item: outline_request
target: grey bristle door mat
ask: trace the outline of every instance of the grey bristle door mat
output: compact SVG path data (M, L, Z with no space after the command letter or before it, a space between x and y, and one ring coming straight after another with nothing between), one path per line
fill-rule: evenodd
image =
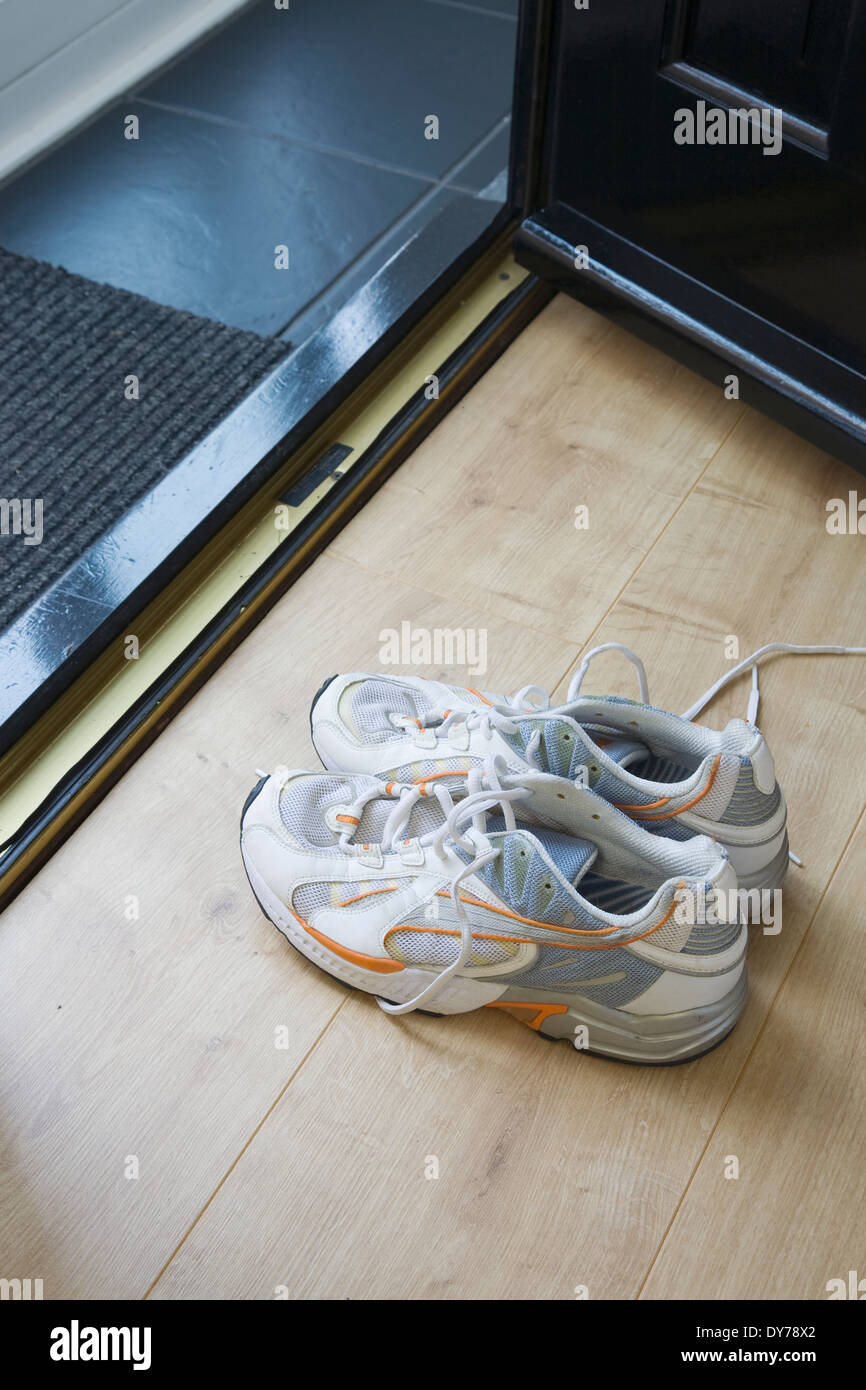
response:
M222 420L290 350L289 343L222 325L0 249L0 631L7 627L30 603ZM42 499L42 543L25 545L14 501L22 502L24 521L37 515L27 507ZM133 375L139 380L139 399L126 399L126 381Z

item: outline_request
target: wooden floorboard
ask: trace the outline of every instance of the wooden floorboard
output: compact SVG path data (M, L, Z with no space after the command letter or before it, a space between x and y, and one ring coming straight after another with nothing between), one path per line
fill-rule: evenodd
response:
M0 961L13 1004L0 1023L7 1056L1 1239L22 1271L44 1279L46 1295L271 1298L282 1284L296 1297L573 1298L581 1285L594 1297L683 1296L689 1232L703 1253L703 1297L758 1288L758 1247L731 1235L750 1210L743 1186L724 1198L729 1243L712 1251L719 1151L762 1158L775 1145L777 1176L823 1138L824 1109L799 1109L796 1135L784 1127L784 1102L796 1078L765 1050L796 980L800 1008L810 992L801 964L834 934L825 915L857 904L838 863L863 807L865 661L853 658L776 660L765 668L761 715L789 800L792 842L805 861L786 881L782 933L752 936L750 1005L732 1037L708 1057L675 1069L630 1068L547 1043L505 1016L388 1019L370 998L351 994L299 958L264 921L247 890L237 851L237 816L258 764L313 765L306 715L311 694L334 670L380 670L380 634L389 627L485 629L489 670L470 682L511 690L531 681L562 690L585 642L626 641L646 658L654 701L681 710L726 668L725 639L737 637L741 655L768 640L863 642L859 538L827 535L825 501L857 485L850 472L579 305L558 298L529 328L280 603L3 916ZM784 1254L790 1204L762 1186L760 1231L783 1281L787 1259L795 1288L815 1288L832 1252L821 1240ZM841 966L820 968L819 1017L851 1027L850 984ZM631 666L607 654L592 669L586 688L631 694ZM818 1095L835 1049L826 1044L792 1053ZM766 1086L775 1120L771 1137L748 1135L749 1097ZM746 710L745 678L701 717L715 726ZM830 1231L841 1231L854 1177L840 1178ZM832 1171L848 1170L855 1129L844 1129ZM126 1155L139 1156L140 1179L124 1179ZM139 921L124 920L128 894L140 898ZM289 1050L274 1048L277 1024L289 1025ZM579 504L589 506L589 530L573 526ZM416 671L464 681L464 669Z
M778 996L765 1028L713 1136L642 1292L652 1299L726 1298L820 1300L839 1290L831 1281L841 1280L849 1298L849 1271L856 1270L855 1284L864 1276L863 1152L866 1129L866 922L863 910L863 885L866 874L866 824L861 821Z
M439 599L325 556L290 592L14 902L0 921L0 972L5 984L0 1036L4 1062L0 1092L4 1150L0 1173L0 1244L4 1262L44 1280L45 1297L142 1296L345 998L344 990L301 958L264 919L247 887L238 850L238 817L259 765L318 766L307 727L309 702L322 680L340 668L376 666L380 630L404 619L421 626L466 627L478 619L477 610ZM489 645L513 682L537 666L554 682L573 658L574 647L505 622L489 621ZM126 1178L129 1156L138 1160L139 1178ZM275 1046L279 1026L287 1028L287 1048Z
M484 614L497 615L579 643L584 641L739 419L744 408L716 388L565 297L558 298L537 318L497 364L406 462L389 485L333 543L333 553L388 574L407 576L423 589L481 605ZM578 506L588 508L588 528L576 528Z

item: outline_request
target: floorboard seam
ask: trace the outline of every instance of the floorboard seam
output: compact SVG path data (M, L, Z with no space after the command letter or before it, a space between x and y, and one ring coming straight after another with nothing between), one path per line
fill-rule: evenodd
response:
M738 417L706 463L705 467L693 481L641 558L583 644L574 659L557 684L560 684L583 656L613 610L622 598L625 591L639 572L715 461L721 451L727 444L745 414L743 409Z
M143 1294L142 1301L146 1301L231 1175L312 1054L316 1049L335 1019L347 1002L345 998L339 1004L325 1025L317 1035L255 1127L173 1250Z
M363 572L391 582L404 584L416 593L448 603L458 603L470 606L468 599L448 594L422 586L414 580L410 580L362 564L352 556L328 548L324 553L342 563L350 564ZM577 658L584 644L571 637L559 636L535 627L519 619L501 616L495 613L483 615L498 622L507 623L551 641L558 641L575 649L575 656L570 663L569 670ZM490 590L483 589L484 594L490 595Z
M639 1300L663 1252L664 1247L690 1189L715 1135L735 1095L739 1085L765 1031L780 995L797 961L832 883L866 813L866 804L861 809L821 892L796 949L781 979L740 1068L737 1072L727 1096L714 1122L675 1209L635 1296L635 1300Z

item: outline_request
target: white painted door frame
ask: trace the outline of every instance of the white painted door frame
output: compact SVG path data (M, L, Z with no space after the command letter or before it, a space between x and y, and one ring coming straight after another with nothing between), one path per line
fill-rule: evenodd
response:
M244 7L248 0L74 0L0 0L0 180L9 176L236 11Z

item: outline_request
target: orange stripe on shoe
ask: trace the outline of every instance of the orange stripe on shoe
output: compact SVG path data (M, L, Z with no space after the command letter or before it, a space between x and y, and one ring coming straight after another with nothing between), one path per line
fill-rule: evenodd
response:
M362 900L371 896L375 896L381 894L394 892L398 891L396 887L383 887L378 889L365 892L351 897L335 905L338 907L343 907Z
M469 693L478 697L485 705L492 705L492 702L485 697L481 692L474 688L470 687L465 688Z
M592 928L582 929L553 924L535 919L524 917L508 909L501 907L470 897L461 895L459 900L465 904L477 906L519 922L547 929L552 931L594 937L611 934L621 929L615 925L603 928ZM439 889L436 896L451 897L449 890Z
M670 802L671 798L667 796L661 798L654 802L639 804L617 803L612 803L616 809L630 815L654 808L666 805Z
M465 769L456 769L452 770L446 770L427 775L417 780L412 784L417 786L425 784L430 781L448 777L463 777L467 774Z
M474 899L461 896L460 901L466 904L482 907L528 925L533 925L557 934L596 938L610 935L623 929L618 926L593 929L582 929L553 924L523 917L508 910ZM629 937L620 937L616 940L595 945L585 940L574 944L566 942L556 943L560 949L590 950L613 950L650 936L669 920L678 905L675 898L666 914L645 931ZM438 896L452 896L447 890L439 890ZM531 938L532 944L540 945L549 944ZM685 882L676 883L676 889L685 888ZM431 930L419 927L412 930ZM472 935L483 935L473 930ZM519 940L525 938L501 938Z
M355 825L359 825L359 818L344 814L340 813L335 815L335 820Z
M453 928L431 927L405 924L392 927L386 932L386 937L395 931L406 931L419 933L442 934L457 937L461 936L460 931ZM532 944L539 944L532 938L528 938L473 930L472 936L481 939Z
M546 1003L515 1001L506 1002L492 1001L483 1007L502 1009L535 1031L539 1030L543 1022L552 1015L558 1015L568 1012L568 1005L560 1003Z
M657 815L646 816L639 813L648 808L635 808L619 807L619 809L626 811L632 818L642 820L660 821L671 818L692 807L704 798L712 787L720 765L721 754L717 754L705 787L690 801L673 809ZM648 803L649 807L663 803ZM670 797L662 800L670 801Z
M403 970L403 965L390 957L384 958L374 957L355 951L336 942L319 932L290 908L293 916L315 940L340 957L360 967L376 973L388 974Z

